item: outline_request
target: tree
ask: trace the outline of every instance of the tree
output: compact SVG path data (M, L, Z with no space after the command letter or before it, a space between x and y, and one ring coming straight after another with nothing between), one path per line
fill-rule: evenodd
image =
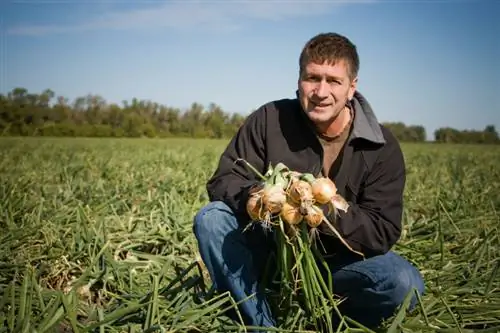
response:
M119 137L123 136L136 137L169 137L173 136L215 138L231 138L245 121L246 116L236 113L228 113L215 103L211 103L207 108L195 102L186 110L170 107L154 102L133 97L130 101L124 101L120 104L108 103L101 95L88 95L75 98L72 102L62 96L58 96L50 89L46 89L39 94L30 92L22 87L18 87L4 95L0 93L0 135L25 135ZM494 125L488 125L481 131L465 130L461 131L448 127L437 129L434 134L435 142L454 143L467 143L496 144L500 143L498 134ZM389 122L384 124L401 142L422 142L426 140L426 131L422 125L407 125L401 122Z

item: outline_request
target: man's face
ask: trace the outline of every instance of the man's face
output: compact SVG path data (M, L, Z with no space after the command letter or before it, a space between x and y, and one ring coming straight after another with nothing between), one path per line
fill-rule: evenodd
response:
M351 80L349 76L348 67L348 63L343 60L338 60L333 66L326 63L322 64L310 63L305 67L299 78L298 83L299 99L304 110L312 122L323 127L329 125L345 107L347 100L351 99L356 89L357 79Z

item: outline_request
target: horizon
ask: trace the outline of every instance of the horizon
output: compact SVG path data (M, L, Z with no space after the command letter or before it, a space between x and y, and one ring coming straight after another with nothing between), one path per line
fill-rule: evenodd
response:
M500 23L494 19L500 11L500 3L493 1L466 1L412 2L369 1L341 2L255 1L221 2L178 1L118 2L100 0L90 3L78 2L56 3L11 2L3 6L1 43L0 92L4 94L19 86L37 94L48 88L70 100L90 94L101 95L106 102L120 104L124 100L150 100L169 107L184 109L196 102L206 107L212 102L228 113L236 112L246 116L253 110L272 100L295 97L298 69L298 58L304 43L318 33L332 31L345 35L357 46L360 57L360 68L358 90L368 99L380 122L402 122L408 125L424 125L429 140L437 128L450 127L460 130L481 130L490 124L500 129L500 103L495 95L500 91Z

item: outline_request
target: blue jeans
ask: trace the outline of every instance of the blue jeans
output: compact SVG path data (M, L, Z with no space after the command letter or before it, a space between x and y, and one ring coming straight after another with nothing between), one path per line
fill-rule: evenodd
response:
M230 291L235 301L238 302L255 293L255 296L242 303L239 308L247 326L275 327L276 324L267 300L259 285L264 267L272 249L273 239L270 233L266 233L260 228L250 228L243 233L241 227L231 209L222 202L211 202L202 208L195 216L193 229L199 245L199 251L216 289L221 292ZM410 291L415 287L421 295L424 291L424 283L419 271L403 258L392 251L387 254L369 258L361 262L353 258L329 259L329 264L333 277L334 293L348 298L339 307L342 314L368 327L375 328L385 319L392 315ZM411 309L416 305L416 299L414 295L411 304Z

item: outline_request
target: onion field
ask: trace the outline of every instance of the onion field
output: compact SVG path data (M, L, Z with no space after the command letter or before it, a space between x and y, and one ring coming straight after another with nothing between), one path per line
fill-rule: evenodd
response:
M243 332L242 324L229 319L223 313L236 305L228 295L214 293L209 278L199 257L192 227L193 215L208 201L204 184L213 172L226 142L221 140L165 139L19 138L1 138L0 143L0 327L1 332ZM500 146L425 144L403 144L408 173L405 197L404 232L395 250L417 265L424 275L427 291L411 314L403 307L382 327L381 332L500 332ZM283 318L275 332L307 332L309 319L298 308L293 318ZM373 332L349 320L337 332Z

